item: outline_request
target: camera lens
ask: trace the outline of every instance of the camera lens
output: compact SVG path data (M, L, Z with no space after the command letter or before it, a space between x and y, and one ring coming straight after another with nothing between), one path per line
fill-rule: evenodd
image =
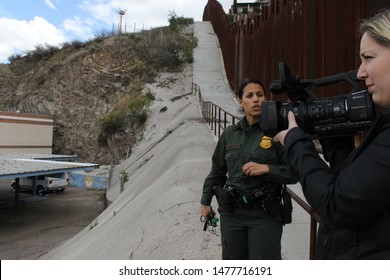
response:
M295 115L298 126L314 138L331 137L356 134L357 132L367 130L373 123L375 116L374 108L371 97L366 90L365 90L341 96L336 96L320 100L295 102L284 104L280 102L268 101L262 103L262 111L261 124L265 134L270 137L274 136L280 131L288 128L288 112L292 111Z

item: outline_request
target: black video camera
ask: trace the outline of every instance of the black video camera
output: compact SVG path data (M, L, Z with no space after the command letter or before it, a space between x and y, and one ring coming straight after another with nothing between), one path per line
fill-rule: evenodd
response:
M313 80L302 80L297 76L292 76L291 71L282 61L279 65L280 80L273 81L271 85L271 91L275 94L287 92L290 103L286 103L270 101L263 102L261 107L262 109L261 124L265 135L272 137L282 130L288 128L288 112L292 111L296 118L297 123L312 139L354 135L358 132L368 130L375 120L375 108L370 95L367 91L362 89L360 81L357 78L357 70L341 73L336 75ZM319 99L311 90L312 85L319 87L345 81L352 86L352 92L345 95L335 96L323 99Z

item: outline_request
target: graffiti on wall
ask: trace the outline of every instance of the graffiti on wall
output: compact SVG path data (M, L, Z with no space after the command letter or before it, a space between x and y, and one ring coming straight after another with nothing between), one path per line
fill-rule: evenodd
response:
M71 173L70 180L70 186L75 187L90 189L106 189L108 185L108 178L104 177L87 175L83 174Z

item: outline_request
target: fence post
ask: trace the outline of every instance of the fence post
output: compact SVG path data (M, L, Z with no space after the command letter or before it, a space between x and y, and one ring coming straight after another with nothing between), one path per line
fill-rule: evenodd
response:
M124 178L122 175L120 178L120 193L122 193L124 189Z
M114 166L113 162L112 161L111 164L109 172L108 185L108 190L111 186L113 176Z

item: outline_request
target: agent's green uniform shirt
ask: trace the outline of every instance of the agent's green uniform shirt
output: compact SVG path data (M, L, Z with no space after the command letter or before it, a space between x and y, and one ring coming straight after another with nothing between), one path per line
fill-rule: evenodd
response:
M286 164L285 151L281 144L273 141L272 138L265 136L258 122L251 126L248 125L246 118L245 118L237 124L226 128L218 142L212 157L212 168L204 183L203 192L201 200L201 205L210 205L213 197L213 185L222 184L226 181L226 185L234 186L238 190L245 193L255 189L261 188L265 184L269 185L271 190L278 191L282 184L289 184L298 182L291 174ZM242 166L250 161L269 165L269 174L265 174L260 176L248 176L243 173Z

